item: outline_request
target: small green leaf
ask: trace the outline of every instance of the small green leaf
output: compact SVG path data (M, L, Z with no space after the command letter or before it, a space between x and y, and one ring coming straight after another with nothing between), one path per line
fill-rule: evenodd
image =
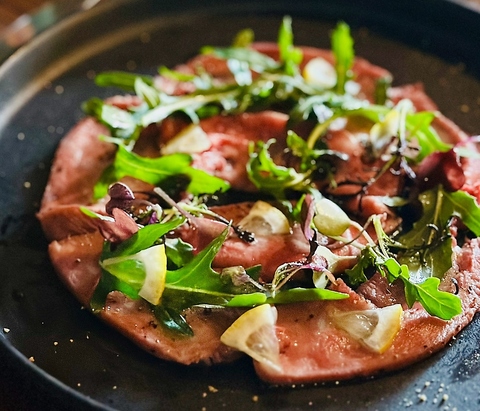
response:
M429 314L445 320L449 320L462 312L461 300L458 296L451 293L439 290L440 279L435 277L430 277L420 282L412 282L409 273L407 266L398 264L394 259L388 259L384 264L390 274L390 282L397 278L403 281L405 288L405 293L407 304L411 307L418 300Z
M335 59L335 67L337 75L337 79L336 92L343 95L345 91L345 85L352 75L351 70L354 60L354 55L353 40L350 34L350 28L346 23L340 22L337 26L332 35L332 49Z
M235 295L226 305L228 307L253 307L257 305L263 304L267 302L267 298L265 294L260 292L255 292L255 293Z
M282 64L283 64L285 73L291 77L299 73L299 65L304 57L301 49L294 47L292 25L291 17L285 16L280 27L278 38L278 45L280 54L279 59Z
M267 302L271 304L286 304L291 303L312 301L323 300L339 300L349 298L348 294L343 293L327 289L319 288L294 288L280 291L273 297L268 298Z
M164 223L149 224L139 230L128 239L121 243L112 250L108 248L104 249L101 257L101 261L107 258L117 257L131 255L135 254L155 244L161 237L180 226L186 220L182 217L177 217Z
M203 54L212 54L222 59L229 60L234 60L246 63L248 67L258 73L261 73L265 71L278 69L279 63L270 57L253 49L237 47L223 48L210 47L202 49Z
M114 137L117 137L125 141L134 140L138 137L140 130L139 124L134 116L129 112L112 105L104 103L101 99L93 98L83 104L83 109L86 114L96 117L101 122L107 126Z
M149 108L153 108L159 105L161 101L160 100L160 95L158 91L153 87L147 84L141 77L137 77L134 83L134 88L135 92L142 100L146 102Z
M257 142L256 149L251 149L249 162L247 164L247 171L249 178L259 190L271 194L281 200L285 199L285 190L292 189L299 191L305 190L310 184L307 174L298 173L294 168L281 166L275 164L269 153L269 148L276 140L270 140L266 143L261 141Z
M480 208L475 198L471 195L461 190L453 192L443 192L444 196L447 201L447 205L444 209L447 214L450 210L451 215L459 217L466 226L478 237L480 236Z
M232 47L239 47L244 48L248 47L253 43L255 36L254 32L252 29L248 28L242 30L237 33L233 41Z
M452 265L452 242L448 227L450 220L453 216L459 217L462 221L476 236L480 236L480 209L474 197L464 191L447 192L440 187L419 194L419 199L423 206L423 215L414 225L412 230L398 237L397 241L403 245L403 249L399 252L399 261L408 265L411 273L415 277L415 281L419 282L430 276L441 278Z
M368 277L367 276L368 270L375 266L375 256L372 252L370 246L366 246L361 252L360 256L358 261L353 268L345 270L345 274L347 275L349 284L353 286L357 286L367 281Z
M137 79L141 79L145 83L150 86L153 86L153 77L146 75L141 75L127 72L117 71L107 71L99 74L95 77L95 81L96 85L103 87L116 87L124 90L128 92L134 92L135 88L134 84Z
M431 125L432 121L436 117L435 113L427 111L422 111L422 112L407 114L406 127L409 132L409 140L417 139L419 146L419 152L415 158L415 162L419 162L432 153L436 151L440 151L444 152L449 150L453 146L442 141L435 130Z
M119 146L114 163L106 169L101 178L97 183L94 190L95 198L100 198L106 195L109 186L113 183L118 181L125 176L129 176L157 186L171 177L184 175L188 177L190 181L187 188L189 192L195 195L208 193L209 194L226 191L230 186L227 182L198 169L191 167L191 156L186 154L179 153L155 158L142 157L128 150L122 146Z
M174 310L170 308L159 305L154 307L153 311L156 318L166 329L172 332L177 335L182 335L186 337L191 337L194 335L193 331L184 318L181 314Z
M456 295L446 292L438 290L440 279L435 277L430 277L420 284L410 283L406 290L409 290L412 295L412 291L410 289L414 288L416 295L416 299L421 302L422 305L429 314L433 315L445 320L449 320L462 312L462 306L460 298ZM412 299L410 299L410 306Z
M173 263L176 267L180 267L192 260L194 248L189 243L185 242L180 238L166 238L165 241L166 251L167 257L169 262Z

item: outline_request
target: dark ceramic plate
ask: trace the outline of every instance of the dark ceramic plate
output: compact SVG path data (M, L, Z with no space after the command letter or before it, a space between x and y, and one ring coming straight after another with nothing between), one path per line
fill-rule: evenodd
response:
M312 409L333 410L365 409L378 410L475 410L479 408L480 360L480 322L478 318L442 351L426 361L404 370L368 380L305 387L271 388L258 381L248 361L212 368L178 366L151 357L83 310L57 279L48 260L45 242L34 215L46 181L53 153L61 137L82 115L80 108L81 102L93 95L105 96L115 91L97 89L91 80L94 73L109 69L152 72L160 65L171 66L193 56L204 44L227 45L238 30L251 26L261 40L275 40L282 16L289 13L293 18L296 44L329 47L328 34L337 20L346 20L353 29L357 53L393 71L397 83L421 81L442 110L470 133L480 132L480 61L476 44L480 36L480 15L472 9L447 1L313 0L237 1L119 0L105 3L64 20L36 38L13 55L0 69L0 355L1 366L0 393L7 409L88 409L155 410L189 409L196 410L308 410Z

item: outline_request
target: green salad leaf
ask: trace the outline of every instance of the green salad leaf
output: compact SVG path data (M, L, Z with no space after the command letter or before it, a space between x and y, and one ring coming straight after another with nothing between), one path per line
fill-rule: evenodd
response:
M95 84L102 87L114 87L119 88L128 92L135 92L135 82L140 78L144 82L150 86L153 86L153 77L149 75L140 75L136 73L133 73L121 71L107 71L98 74L95 78Z
M98 199L103 197L107 192L110 185L115 182L126 176L132 177L154 185L159 185L166 180L176 176L184 176L188 178L189 182L187 188L189 192L195 195L208 193L223 192L229 189L229 184L225 181L209 174L204 171L191 167L192 159L190 155L181 153L173 154L155 158L142 157L128 150L120 145L113 164L107 168L94 188L94 197Z
M399 251L399 260L409 266L410 274L418 281L422 281L429 277L443 277L444 273L452 266L452 241L449 229L450 220L454 217L458 217L476 236L480 236L480 208L475 199L469 194L463 191L447 192L440 186L419 194L419 200L423 207L422 217L414 224L413 229L397 238L402 247Z
M184 221L184 217L178 217L164 223L147 225L139 230L128 239L112 249L110 242L105 242L102 253L100 257L100 266L102 261L110 258L130 256L150 247L153 245L169 232L180 226ZM93 311L98 311L102 309L108 294L112 291L120 291L134 299L138 298L138 281L144 280L139 275L134 262L127 262L123 265L124 271L115 272L115 275L102 268L102 275L92 297L90 304Z
M340 22L335 29L332 35L331 41L332 45L332 49L335 59L335 67L337 75L337 81L335 91L339 94L344 94L346 82L352 77L351 69L354 61L354 54L353 39L350 34L350 28L346 23Z
M254 183L256 187L263 191L272 195L276 198L282 200L286 199L286 190L296 190L301 191L310 184L309 175L306 173L299 173L292 167L287 167L276 165L269 152L269 148L275 141L270 139L266 144L262 141L257 142L256 147L251 146L250 151L250 159L247 165L247 172L250 180Z
M419 283L411 281L408 268L405 264L400 265L396 260L391 258L383 262L383 266L388 272L388 276L391 282L398 278L402 280L404 284L407 303L410 307L418 300L430 315L438 317L445 320L449 320L462 312L461 300L458 296L451 293L439 290L440 279L435 277L430 277Z

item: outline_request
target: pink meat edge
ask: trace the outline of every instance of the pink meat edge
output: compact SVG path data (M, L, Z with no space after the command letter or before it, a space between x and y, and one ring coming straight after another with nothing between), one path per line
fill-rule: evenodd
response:
M401 329L389 349L384 354L377 354L370 351L344 333L332 327L325 318L329 306L334 306L337 302L325 302L305 304L300 311L304 319L313 322L313 318L317 317L317 328L309 326L309 339L308 356L301 350L301 356L295 356L295 351L290 351L296 344L295 334L291 330L300 327L298 318L287 312L280 310L276 329L285 330L284 334L277 332L283 350L280 355L281 372L259 362L255 362L255 369L259 377L270 384L280 385L301 383L305 384L339 380L351 380L357 378L363 378L400 370L425 359L443 348L463 329L472 321L473 317L480 309L480 241L476 239L470 241L461 248L456 247L454 265L444 277L441 284L443 290L451 292L457 291L462 303L462 313L448 321L431 316L417 303L411 308L405 308L403 316ZM351 303L357 301L360 309L367 302L374 306L368 298L377 299L377 304L382 306L382 281L377 281L366 293L366 297L350 291ZM459 287L455 290L454 282Z
M218 309L194 308L185 310L183 314L194 333L194 337L183 337L169 333L158 322L147 304L142 300L132 300L121 293L116 291L109 293L103 309L98 314L103 321L131 340L141 348L161 359L172 361L187 365L192 364L202 364L209 365L222 362L230 362L239 358L242 354L226 346L220 342L220 336L242 312L242 310L232 309L224 310ZM69 237L59 241L52 241L49 246L49 253L53 266L59 277L66 287L78 300L83 306L88 307L101 275L101 271L98 263L104 239L96 230L95 232Z

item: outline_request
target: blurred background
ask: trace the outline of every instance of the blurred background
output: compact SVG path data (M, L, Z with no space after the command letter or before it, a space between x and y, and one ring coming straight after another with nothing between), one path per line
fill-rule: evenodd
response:
M23 14L28 13L36 9L42 5L46 3L46 0L0 0L0 30L12 23L15 19Z

